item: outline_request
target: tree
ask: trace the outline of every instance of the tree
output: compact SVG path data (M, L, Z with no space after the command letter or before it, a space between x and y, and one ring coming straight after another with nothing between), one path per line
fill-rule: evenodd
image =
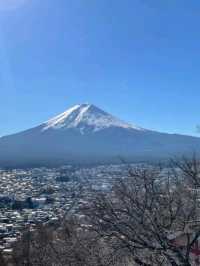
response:
M101 238L109 240L115 250L124 250L131 258L134 264L146 266L155 265L171 265L176 266L181 265L188 266L192 265L190 256L195 244L200 236L200 227L199 218L200 214L199 203L200 165L199 161L194 158L191 160L184 159L179 162L173 161L169 168L153 167L134 168L130 170L128 178L119 178L115 183L112 190L109 194L95 192L94 199L84 211L88 220L88 224L92 225L91 229L95 231ZM182 237L183 245L176 244L176 237Z
M42 225L38 226L36 230L32 232L28 231L24 234L22 239L15 251L13 258L14 260L14 265L18 266L47 266L45 265L54 266L128 266L123 259L118 256L111 246L102 239L98 238L96 234L81 226L77 220L73 218L60 223L58 227L46 226Z

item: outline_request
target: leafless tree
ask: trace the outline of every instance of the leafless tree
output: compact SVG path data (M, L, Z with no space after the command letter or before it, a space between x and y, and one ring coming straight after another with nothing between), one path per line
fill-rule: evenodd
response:
M146 266L155 265L171 265L175 266L182 265L188 266L192 265L190 259L190 253L200 235L199 210L199 196L198 189L200 177L200 172L199 161L195 159L189 160L184 159L178 162L174 162L170 168L165 169L154 167L135 168L131 170L128 178L121 178L117 180L110 194L99 193L95 194L93 202L85 210L88 220L88 224L92 224L92 229L102 238L110 240L115 249L125 250L131 257L134 265L142 265ZM174 241L175 235L182 235L184 245L177 245ZM196 228L191 229L192 226Z
M41 225L33 232L27 232L15 251L14 258L14 265L19 266L47 266L45 265L54 266L127 266L125 257L123 258L119 257L116 251L102 238L97 237L97 234L80 225L76 219L70 219L70 220L62 222L58 228L46 227Z

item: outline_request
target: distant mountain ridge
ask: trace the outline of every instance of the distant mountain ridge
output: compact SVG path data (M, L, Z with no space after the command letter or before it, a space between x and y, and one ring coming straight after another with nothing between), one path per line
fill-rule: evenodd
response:
M119 162L121 158L128 161L134 162L152 160L157 160L174 156L189 155L195 152L198 153L200 149L200 138L175 134L162 133L145 129L141 127L129 124L121 120L93 105L87 104L81 104L73 107L61 114L34 128L12 135L0 138L0 166L51 165L56 165L70 163L81 164Z

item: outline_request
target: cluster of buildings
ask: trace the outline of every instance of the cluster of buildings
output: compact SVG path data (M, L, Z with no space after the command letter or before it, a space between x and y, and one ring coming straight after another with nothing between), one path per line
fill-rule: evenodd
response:
M109 192L115 179L122 177L127 177L131 166L123 165L102 165L94 167L89 167L85 168L81 167L66 166L58 168L46 168L46 167L27 169L22 169L0 170L0 253L7 257L12 256L13 250L18 240L22 237L23 233L27 228L33 230L39 224L54 224L64 217L67 213L72 212L78 214L79 207L83 204L87 204L90 199L91 190L101 190ZM177 232L169 236L175 245L184 247L185 241L185 236L183 232ZM200 247L196 243L192 251L192 255L194 258L194 265L199 265Z
M11 254L18 239L22 236L23 232L26 228L33 228L38 224L55 222L66 214L70 210L76 211L77 207L73 205L74 199L80 196L77 206L83 202L82 196L83 197L89 198L89 193L87 196L87 185L97 190L109 190L112 184L113 179L121 176L123 166L117 165L102 166L86 168L75 168L71 166L67 166L60 168L52 169L44 168L37 168L24 170L20 169L4 170L0 170L0 252L7 255ZM86 188L83 194L79 191L79 184ZM124 166L124 172L127 170Z

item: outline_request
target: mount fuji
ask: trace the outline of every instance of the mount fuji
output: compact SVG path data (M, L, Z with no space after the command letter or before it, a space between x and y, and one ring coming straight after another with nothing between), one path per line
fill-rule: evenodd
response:
M113 116L93 105L87 104L81 104L73 107L61 114L34 128L15 134L8 136L0 137L0 166L24 166L59 165L67 163L83 164L120 162L121 159L131 162L146 161L158 159L165 159L175 156L189 155L200 150L200 138L175 134L162 133L145 129L138 126L129 124Z

